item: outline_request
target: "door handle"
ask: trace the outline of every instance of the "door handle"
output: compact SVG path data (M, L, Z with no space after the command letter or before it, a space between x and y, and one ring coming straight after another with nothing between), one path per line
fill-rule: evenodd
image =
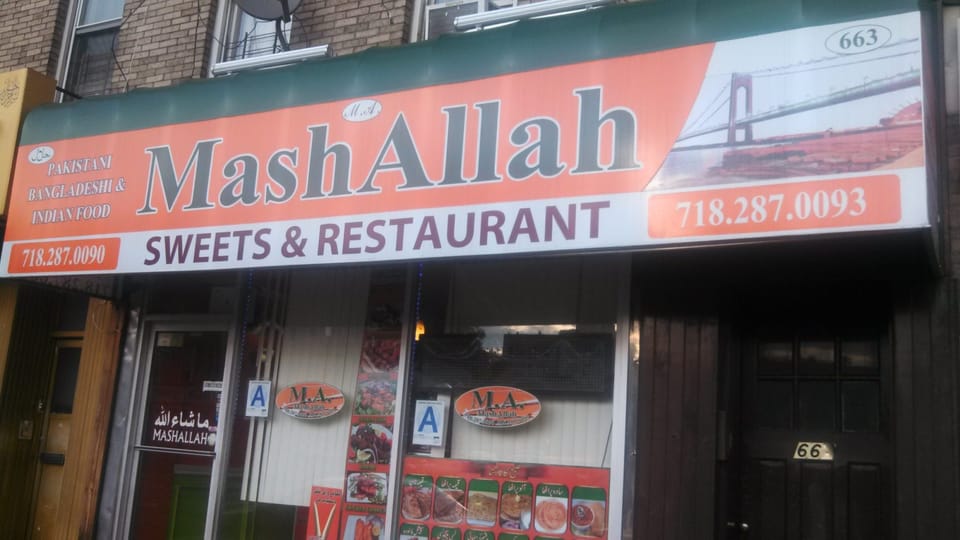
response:
M53 453L41 452L39 456L40 463L47 465L65 465L65 454L61 453Z
M745 533L749 532L749 524L744 522L739 523L733 522L727 522L726 525L729 528L737 530L740 532Z

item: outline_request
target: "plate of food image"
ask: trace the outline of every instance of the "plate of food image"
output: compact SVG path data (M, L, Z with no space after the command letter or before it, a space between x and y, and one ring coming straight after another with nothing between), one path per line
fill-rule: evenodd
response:
M351 430L350 447L348 454L348 461L355 463L389 464L392 442L392 433L388 428L380 424L362 422L353 426Z
M496 492L491 493L480 491L470 491L467 502L467 520L468 524L476 526L487 527L493 526L496 521L497 509L497 496Z
M452 524L461 523L466 513L465 498L465 493L463 489L441 489L437 488L434 499L434 520L438 522Z
M421 488L407 486L404 487L401 499L401 511L405 519L414 520L425 520L429 518L431 514L431 494L429 490Z
M396 397L396 381L391 378L380 378L376 375L363 374L358 385L354 407L354 414L361 415L389 416L394 414Z
M346 530L343 538L355 540L383 540L382 532L384 527L383 519L378 516L349 516L346 526Z
M566 532L567 526L567 500L553 497L538 497L535 512L536 531L549 534L562 534Z
M500 502L499 522L501 527L506 530L520 531L529 529L531 521L531 508L532 498L530 493L503 493Z
M378 473L363 472L349 474L347 478L347 502L379 504L385 504L386 500L386 488L387 482L385 473Z

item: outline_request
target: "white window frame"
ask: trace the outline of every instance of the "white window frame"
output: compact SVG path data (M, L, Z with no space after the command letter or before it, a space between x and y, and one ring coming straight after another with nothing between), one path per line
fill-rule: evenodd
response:
M115 537L127 537L133 524L138 482L139 461L144 450L140 444L146 411L146 396L150 381L150 369L153 361L157 334L164 332L225 332L227 339L222 378L223 385L220 395L218 430L212 458L210 486L207 499L204 529L204 538L216 538L224 479L228 465L227 458L234 420L232 403L239 388L239 382L234 380L238 364L236 353L239 347L237 325L234 318L218 315L147 316L138 329L133 381L128 390L131 394L127 418L132 420L127 424L121 468L122 478L113 532Z
M319 45L305 48L258 55L230 60L225 60L227 45L233 41L240 28L244 15L233 0L219 1L213 31L214 43L211 47L208 62L207 77L214 77L249 70L266 68L289 64L308 59L327 56L331 53L327 44ZM284 34L288 44L292 34L292 21L284 24ZM263 21L259 24L274 24L276 23Z
M429 23L431 12L457 5L466 4L477 4L477 13L517 7L518 5L518 0L417 0L422 7L418 10L419 14L416 18L417 22L422 22L423 32L419 32L419 25L412 25L411 31L416 33L416 35L411 35L411 41L434 39L429 37L430 27ZM449 33L457 33L456 28ZM416 30L412 26L417 26Z
M70 76L75 43L77 36L83 36L105 30L118 30L123 21L122 10L120 16L83 25L80 24L80 17L83 10L83 4L89 0L72 0L69 5L66 20L63 37L60 48L56 70L56 77L63 88L71 92L75 90L66 86ZM64 95L62 91L57 98L58 102L63 100Z
M276 53L281 51L269 53L257 53L249 55L237 55L229 60L225 58L231 46L242 41L241 37L245 34L258 37L269 35L275 36L276 30L276 21L267 21L255 18L245 13L234 4L230 8L229 23L226 27L223 38L219 42L219 62L247 59ZM281 23L285 40L289 43L291 36L292 20ZM253 25L245 33L242 28Z

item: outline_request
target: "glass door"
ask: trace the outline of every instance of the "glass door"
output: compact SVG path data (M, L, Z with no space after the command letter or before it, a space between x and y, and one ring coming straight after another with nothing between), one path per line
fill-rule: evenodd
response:
M207 512L210 499L215 499L217 458L218 439L224 436L220 414L225 374L228 369L229 332L225 329L195 330L155 330L150 335L145 379L141 388L141 422L133 453L134 486L132 504L129 514L129 537L140 539L202 539L212 527Z

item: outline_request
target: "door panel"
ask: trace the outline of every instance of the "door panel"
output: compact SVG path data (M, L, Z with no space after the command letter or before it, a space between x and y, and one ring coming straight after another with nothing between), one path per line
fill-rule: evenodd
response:
M851 464L849 468L849 493L850 503L848 517L849 540L870 540L881 537L879 517L883 509L881 494L882 488L881 467L874 465Z
M148 377L144 384L145 406L143 412L140 441L136 448L138 470L132 509L131 538L151 540L203 538L207 513L207 504L215 457L215 442L219 435L220 393L212 388L222 381L227 350L228 331L159 331L154 333Z
M56 350L55 369L51 390L46 400L48 413L44 422L39 460L39 472L35 498L32 538L38 540L55 537L58 515L62 498L65 458L69 448L71 430L73 415L73 406L80 364L82 342L78 340L62 340L57 342Z
M759 532L761 538L768 538L772 540L785 540L787 519L786 511L787 501L787 467L783 461L759 459L755 461L753 473L756 478L752 480L758 488L756 494L757 499L754 503L759 510L753 524Z
M796 326L756 329L741 340L741 460L740 519L729 522L728 537L755 540L881 540L888 537L890 475L886 409L890 393L890 362L882 330L850 329L841 325L813 330ZM823 442L833 447L833 460L811 460L809 453L795 455L801 442Z

